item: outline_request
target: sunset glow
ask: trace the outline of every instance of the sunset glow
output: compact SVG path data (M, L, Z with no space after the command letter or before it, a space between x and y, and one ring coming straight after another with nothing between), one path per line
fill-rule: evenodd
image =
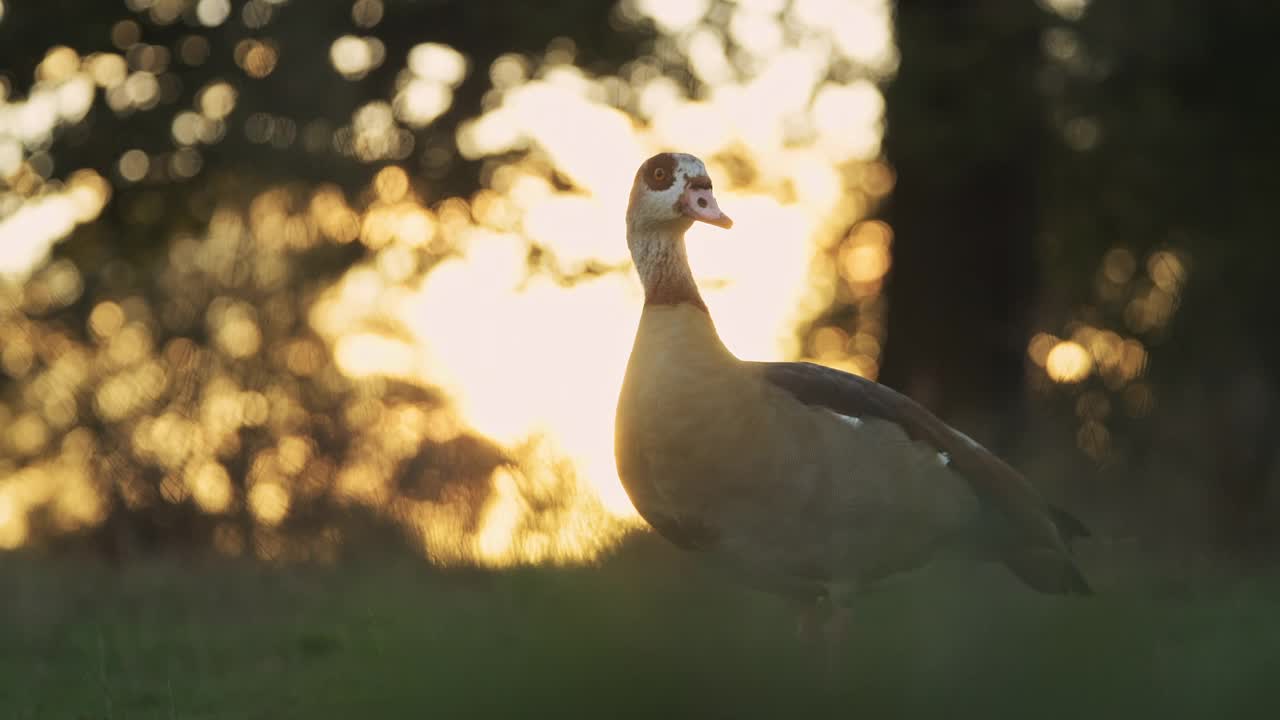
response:
M782 16L745 10L731 21L731 31L774 58L736 80L720 68L724 56L706 43L714 26L693 3L642 2L634 7L674 33L701 77L712 79L698 97L685 97L660 74L636 73L625 83L643 102L644 124L603 101L616 79L589 76L571 65L550 64L529 74L501 58L490 70L501 92L492 109L462 126L457 140L463 153L475 159L524 148L530 155L494 166L490 187L464 202L437 211L440 234L429 242L447 255L418 282L396 286L402 250L428 242L420 233L380 233L378 256L340 281L312 310L313 325L333 342L340 368L356 376L387 375L446 389L463 424L511 450L522 468L541 467L559 457L583 500L571 502L571 526L593 528L589 539L575 531L521 535L517 477L503 470L491 479L494 491L470 548L487 564L588 554L601 528L634 522L635 516L615 473L612 440L616 399L643 297L627 257L622 218L634 170L647 155L674 147L706 158L722 205L737 221L730 233L697 226L688 237L690 259L726 344L744 358L775 360L805 356L798 330L829 305L842 278L874 297L889 266L891 232L882 224L855 225L873 197L858 179L878 155L884 104L874 84L860 78L845 86L822 80L834 55L815 52L810 44L780 45ZM887 14L873 15L879 24L859 23L863 36L833 40L887 69L893 64ZM826 352L821 360L875 373L880 337L850 328L840 331L863 339ZM448 85L463 72L452 55L428 46L409 60L413 74ZM845 3L802 3L794 20L808 23L816 37L837 24L823 12L846 12ZM424 541L438 556L450 539L434 522ZM389 320L408 336L394 338L371 329ZM751 182L737 183L730 162L751 167ZM574 187L556 191L546 173L551 168ZM587 265L618 268L603 275L579 275ZM527 262L534 249L544 258L536 267Z
M90 528L105 517L107 497L127 508L188 504L215 522L214 545L220 552L292 557L287 528L308 502L328 493L341 508L362 508L399 523L433 561L448 563L570 562L593 558L639 522L616 475L612 442L615 404L643 298L625 243L623 217L635 169L649 154L672 149L703 157L734 229L696 227L687 236L691 265L724 341L737 355L754 360L810 359L875 378L881 365L888 309L882 291L894 261L895 228L867 216L892 189L896 176L881 158L885 105L880 87L898 68L888 0L706 3L622 0L620 19L658 27L662 48L601 76L576 66L573 42L558 38L540 55L502 54L486 68L447 44L424 42L392 61L378 38L350 33L327 40L322 73L344 87L395 61L386 95L362 100L331 125L250 111L243 81L264 81L292 58L268 36L236 42L233 59L244 78L212 77L170 105L161 134L172 150L125 144L114 151L109 171L75 170L57 175L45 148L56 132L82 120L99 97L117 115L157 110L178 62L199 66L209 57L209 43L195 34L170 49L145 43L141 24L127 19L110 28L117 51L85 55L63 46L49 49L25 98L0 87L0 368L31 389L1 403L0 547L21 547L44 510L61 529ZM173 235L153 262L166 302L155 304L140 295L90 296L85 326L67 331L40 318L78 302L92 281L69 259L48 260L53 245L99 218L119 192L199 175L209 149L233 134L259 144L300 144L368 167L368 186L344 189L327 182L255 189L245 203L211 202L203 226ZM1093 378L1122 393L1135 416L1152 407L1144 336L1168 325L1189 270L1189 258L1172 248L1141 257L1120 246L1105 255L1097 277L1100 299L1120 307L1128 335L1080 321L1030 338L1027 356L1053 384L1083 386ZM439 197L410 164L436 153L415 135L454 108L455 94L477 77L488 84L480 112L461 121L449 151L481 164L481 186L468 197ZM301 287L297 254L341 249L363 253L346 271L286 298L283 289ZM199 0L190 17L202 26L270 21L268 5L238 16L226 1ZM434 467L431 452L460 443L489 457L481 466ZM366 30L381 22L381 2L355 5L351 20ZM340 534L332 529L314 533L307 552L332 553ZM1106 449L1092 425L1080 442ZM318 439L328 432L350 441L330 448ZM311 386L334 405L308 405ZM111 428L108 440L88 429L92 422ZM818 321L835 303L841 319Z
M198 307L161 309L173 318L202 317L208 351L179 338L159 347L150 309L111 299L96 304L85 328L98 346L79 348L76 382L93 388L91 409L101 420L131 427L129 453L165 472L159 498L217 516L245 508L261 529L250 539L231 526L216 532L218 549L275 557L286 550L277 531L299 501L330 482L341 501L385 512L413 530L433 560L493 564L585 560L607 547L637 519L615 473L612 443L615 402L643 298L626 250L622 219L635 168L650 154L671 148L703 156L717 184L719 202L738 221L732 232L700 227L688 234L691 263L727 345L742 357L765 360L808 357L874 376L883 339L883 306L875 303L892 260L892 229L861 219L892 184L879 158L884 106L877 84L897 67L886 1L800 2L787 9L743 2L727 14L709 14L709 4L624 0L618 11L635 22L654 21L701 83L686 89L653 57L641 57L614 76L594 76L573 65L573 45L552 42L543 58L505 55L481 69L452 47L426 42L411 49L391 97L362 104L331 138L339 153L382 166L361 199L322 184L301 200L284 188L261 192L247 209L215 208L205 235L175 241L165 270L198 285L227 288ZM337 464L293 436L302 415L283 387L256 387L234 369L236 363L269 360L309 378L323 366L322 350L304 340L275 340L276 311L242 299L234 287L270 288L289 273L279 252L360 241L369 255L320 292L304 318L332 354L334 368L359 389L390 380L444 391L444 405L430 410L357 392L341 416L357 440ZM13 180L41 171L25 150L86 113L96 86L118 113L154 106L170 62L167 50L145 45L137 23L113 27L113 39L132 59L109 53L81 57L65 46L48 51L31 96L0 106L0 173ZM483 113L462 122L455 141L462 156L489 162L486 185L472 196L427 203L399 162L414 150L410 129L426 126L452 106L454 89L471 73L485 73L493 86ZM0 272L21 278L78 224L93 221L112 197L106 179L81 172L64 186L45 185L0 220ZM64 442L61 455L0 476L0 544L23 544L28 513L51 502L68 525L92 523L100 512L86 463L98 462L94 448ZM200 171L200 148L225 138L241 99L236 82L216 79L195 90L192 105L175 109L169 131L179 150L167 157L137 147L122 150L115 162L116 182L141 184L169 171L180 178ZM452 443L466 433L494 443L506 460L483 478L491 494L473 518L449 496L421 499L400 496L391 476L427 442ZM7 441L18 456L38 458L79 418L66 394L10 417ZM347 34L328 47L331 72L356 82L387 61L384 46L373 36ZM75 266L54 263L27 285L25 302L65 307L82 291ZM287 59L274 41L264 37L237 43L233 58L247 77L261 80ZM844 285L863 309L849 325L816 329L821 341L807 348L803 332ZM27 373L42 345L12 324L0 359L11 376ZM254 451L246 477L234 477L225 462L249 428L262 428L279 441ZM256 112L243 127L253 143L296 132L287 120ZM233 12L228 3L200 0L193 16L203 26L221 26ZM126 503L152 503L145 486L125 475L111 480ZM182 403L164 400L200 372L202 394ZM835 81L830 68L844 60L859 63L861 74ZM362 28L376 24L381 14L366 7L352 15ZM183 62L202 63L201 48L182 46Z

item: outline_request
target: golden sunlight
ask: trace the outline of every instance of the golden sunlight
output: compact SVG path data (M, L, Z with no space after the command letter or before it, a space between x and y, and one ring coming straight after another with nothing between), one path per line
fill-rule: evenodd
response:
M321 488L332 487L338 503L369 508L401 523L434 561L495 565L592 559L639 521L614 471L614 408L643 298L625 245L623 217L636 166L664 149L696 153L708 163L720 204L737 222L730 232L701 226L688 233L689 259L726 344L741 357L760 360L811 359L875 377L885 339L883 284L893 259L893 228L866 213L893 186L893 174L879 159L885 105L878 86L898 65L887 0L711 3L705 0L622 0L621 18L657 24L662 52L678 54L698 81L695 88L656 56L639 57L612 76L597 76L572 64L573 44L556 40L542 58L504 54L486 68L449 46L426 42L412 48L384 97L370 98L337 128L313 132L266 113L247 113L242 130L252 142L269 142L277 131L332 148L371 166L369 187L350 195L335 186L264 189L243 209L218 204L202 232L177 238L157 261L173 279L211 290L198 300L153 309L136 297L94 297L81 340L0 323L0 370L38 386L48 400L0 410L7 446L28 465L0 473L0 548L26 543L35 511L46 506L60 527L87 527L103 516L108 491L131 509L153 502L188 503L220 524L213 538L219 552L277 558L288 551L287 530ZM83 170L59 184L33 154L58 127L84 118L99 87L110 109L123 115L161 102L169 62L205 63L209 43L182 41L172 50L144 44L140 25L128 20L111 28L116 51L87 55L62 46L46 54L28 99L0 104L0 182L31 189L0 222L0 275L24 281L23 308L43 312L76 302L86 282L69 260L38 268L55 242L102 213L115 183L140 183L198 173L204 147L223 139L241 96L233 84L218 79L195 89L192 106L174 109L160 137L177 150L121 146L108 178ZM454 140L462 157L483 167L476 193L428 204L429 187L400 164L433 149L415 146L416 133L453 108L454 92L471 73L492 82L479 114L460 124ZM1056 379L1076 382L1092 373L1132 379L1144 372L1146 350L1131 337L1105 336L1035 339L1027 352ZM400 472L426 442L483 444L497 459L473 474L484 502L402 491ZM249 301L242 291L275 288L292 270L284 252L359 242L365 259L308 295L297 313ZM353 439L338 456L306 439L308 410L287 381L351 389L329 418ZM1179 255L1150 260L1135 324L1166 318L1186 269ZM378 38L349 34L328 45L328 62L343 79L362 79L389 59ZM252 78L275 73L285 47L264 38L240 41L232 59ZM126 471L95 485L93 456L127 455L158 470L159 492ZM97 421L120 424L120 448L89 450L74 428ZM234 3L198 0L189 20L211 28L229 22ZM360 0L351 10L356 27L371 28L382 19L383 2ZM825 320L807 346L803 337L838 297L851 306L845 320ZM171 337L163 328L174 318L201 330L209 345ZM291 373L286 382L239 371L264 362ZM250 529L221 516L244 509L255 521ZM1136 260L1117 259L1116 273L1141 274ZM407 386L431 391L405 399L387 390ZM91 402L80 408L68 388L85 388ZM245 477L236 477L236 457L253 458ZM1139 413L1145 399L1134 392L1130 411ZM281 335L280 327L300 325L304 334Z
M647 155L666 148L695 152L708 161L722 204L738 223L730 233L699 227L689 233L689 257L726 343L742 357L771 360L806 356L798 331L828 306L844 282L867 308L874 308L891 261L892 230L882 222L860 222L873 193L888 191L877 166L884 102L873 81L896 65L886 3L872 0L851 11L842 3L804 2L780 13L740 6L729 18L709 16L703 3L624 2L625 11L651 17L666 33L700 32L697 42L680 42L707 86L693 98L656 72L625 72L618 78L596 77L551 58L540 68L503 56L488 69L495 86L487 111L461 126L456 141L465 158L492 160L487 187L468 200L453 199L432 210L423 206L395 165L378 172L360 238L377 251L370 261L353 269L318 300L310 315L311 326L332 344L338 368L353 378L389 377L444 389L450 406L423 418L425 434L448 438L464 427L504 447L515 466L494 471L491 494L474 531L448 501L402 501L398 513L418 527L425 551L437 560L462 559L493 565L588 557L636 519L616 476L612 443L614 406L643 297L627 254L621 219L635 168ZM465 59L448 47L427 44L414 49L390 110L406 124L426 123L448 105L451 89L466 71ZM874 376L883 339L882 307L864 324L832 330L817 359ZM526 497L555 492L567 508L553 529L537 527ZM339 475L349 497L382 497L385 488L375 469ZM641 100L644 125L604 100L619 81ZM726 31L753 56L750 70L737 74L723 71ZM865 61L872 75L837 83L824 79L841 55ZM333 47L348 73L362 71L371 61L355 37ZM418 279L410 281L407 248L449 253ZM341 213L341 200L315 198L312 213ZM830 31L852 12L858 31ZM815 49L824 36L834 53ZM802 30L794 35L781 31L789 23Z
M385 49L383 43L375 37L359 37L352 35L345 35L335 40L331 46L330 59L333 66L343 77L349 80L360 79L372 70L381 65L385 57Z
M1092 359L1088 351L1079 343L1072 341L1061 341L1052 347L1047 354L1045 361L1045 366L1049 376L1058 382L1067 383L1079 382L1089 375L1093 367Z
M0 492L0 549L10 550L19 547L25 542L28 530L25 514L10 494Z
M47 255L54 243L66 236L79 224L90 222L98 217L110 197L110 185L93 171L83 170L72 175L67 184L59 189L49 186L37 197L20 204L15 212L0 219L0 245L5 251L0 253L0 279L7 275L20 280Z
M237 98L237 94L234 88L228 83L220 81L207 85L196 94L196 103L202 114L212 120L222 120L233 111Z
M248 497L249 506L254 515L258 520L267 525L278 525L283 519L289 510L289 492L280 484L273 481L263 481L254 485L250 490Z

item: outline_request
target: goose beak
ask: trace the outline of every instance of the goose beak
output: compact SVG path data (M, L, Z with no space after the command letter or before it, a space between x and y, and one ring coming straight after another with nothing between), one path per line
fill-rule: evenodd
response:
M720 210L713 194L709 178L703 177L696 177L689 180L684 191L680 196L679 205L680 212L689 218L727 229L732 227L733 221L724 213Z

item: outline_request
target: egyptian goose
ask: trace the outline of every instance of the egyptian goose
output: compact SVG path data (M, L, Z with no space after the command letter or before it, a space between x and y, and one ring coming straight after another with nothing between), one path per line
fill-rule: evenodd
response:
M626 217L628 246L644 287L645 301L620 394L616 419L616 465L623 484L638 513L668 541L735 571L750 584L806 601L828 602L833 610L843 608L852 594L872 583L921 566L942 550L964 547L1003 562L1029 586L1046 593L1088 594L1090 590L1067 550L1070 539L1087 533L1078 520L1046 503L1016 470L909 398L865 378L807 362L744 362L733 355L720 339L687 263L684 235L696 220L729 229L733 222L718 207L704 163L689 154L662 153L646 160L636 173Z

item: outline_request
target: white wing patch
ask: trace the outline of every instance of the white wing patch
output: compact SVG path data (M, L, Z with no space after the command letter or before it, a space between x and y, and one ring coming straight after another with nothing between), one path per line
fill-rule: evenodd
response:
M860 428L864 425L864 421L860 418L855 416L848 416L832 411L831 411L838 419L856 429Z
M840 421L854 429L862 429L866 426L866 422L861 418L856 416L846 415L828 409L828 412ZM940 467L950 467L952 463L952 455L948 452L939 450L935 453L934 458ZM980 447L978 444L968 437L961 434L962 438L973 447ZM904 436L903 441L909 444L913 444ZM925 458L929 457L927 452L922 456Z

